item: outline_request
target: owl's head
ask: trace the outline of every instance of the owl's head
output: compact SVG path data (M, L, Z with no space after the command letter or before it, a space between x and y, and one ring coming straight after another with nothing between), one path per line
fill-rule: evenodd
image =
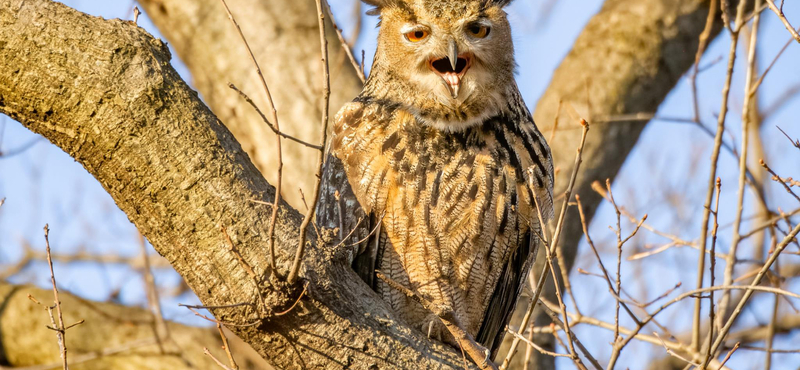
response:
M388 98L403 105L423 122L437 128L450 131L458 131L481 122L505 107L512 91L517 91L513 76L515 65L510 27L503 8L512 0L362 0L376 7L370 12L380 15L380 29L376 54L370 78L364 90L380 98Z

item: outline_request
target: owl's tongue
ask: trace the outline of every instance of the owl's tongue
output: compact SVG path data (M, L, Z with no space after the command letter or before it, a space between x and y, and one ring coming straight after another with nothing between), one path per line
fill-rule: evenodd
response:
M452 97L455 98L458 96L459 87L460 85L461 75L453 72L448 72L441 75L443 79L448 86L450 90Z

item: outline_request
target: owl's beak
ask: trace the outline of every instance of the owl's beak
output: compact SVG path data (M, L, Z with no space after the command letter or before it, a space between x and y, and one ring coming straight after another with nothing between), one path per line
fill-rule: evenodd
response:
M450 62L452 69L455 71L457 67L458 52L458 48L457 44L454 40L450 40L448 51L448 58Z
M430 68L443 79L442 81L449 91L453 99L457 98L459 94L461 79L469 68L471 63L471 55L467 54L463 55L459 55L458 47L455 40L451 40L448 46L447 56L437 59L430 60Z

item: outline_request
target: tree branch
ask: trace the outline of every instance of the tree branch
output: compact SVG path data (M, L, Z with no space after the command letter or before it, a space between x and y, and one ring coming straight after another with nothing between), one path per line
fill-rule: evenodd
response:
M248 304L211 310L220 321L235 323L262 320L258 327L235 327L236 334L277 367L338 368L352 363L360 366L432 368L462 367L461 356L450 347L434 343L396 319L391 310L343 262L331 259L321 240L311 233L300 277L308 283L308 292L295 309L272 321L269 316L291 306L299 294L299 284L289 286L266 280L269 207L252 201L271 202L275 193L231 134L172 69L167 46L130 22L92 17L47 0L6 0L0 4L0 94L0 110L69 153L94 176L147 239L173 266L205 305L221 306L245 302L261 307L253 311ZM301 219L300 213L282 201L275 229L277 265L282 275L288 271ZM227 245L219 227L224 226L237 250L262 281L256 284Z

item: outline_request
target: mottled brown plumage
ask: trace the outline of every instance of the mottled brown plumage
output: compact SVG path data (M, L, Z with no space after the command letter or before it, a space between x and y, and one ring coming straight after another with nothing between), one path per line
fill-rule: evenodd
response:
M553 174L549 149L521 98L513 78L514 62L509 26L502 8L509 1L487 0L369 0L381 17L381 27L375 61L363 92L336 115L332 153L341 163L356 200L373 222L380 222L379 231L361 245L353 263L357 271L404 319L424 330L439 329L438 320L416 303L373 276L376 269L430 301L452 307L461 326L495 352L534 255L530 227L539 228L534 196L547 220L551 215ZM443 339L452 343L446 332Z

